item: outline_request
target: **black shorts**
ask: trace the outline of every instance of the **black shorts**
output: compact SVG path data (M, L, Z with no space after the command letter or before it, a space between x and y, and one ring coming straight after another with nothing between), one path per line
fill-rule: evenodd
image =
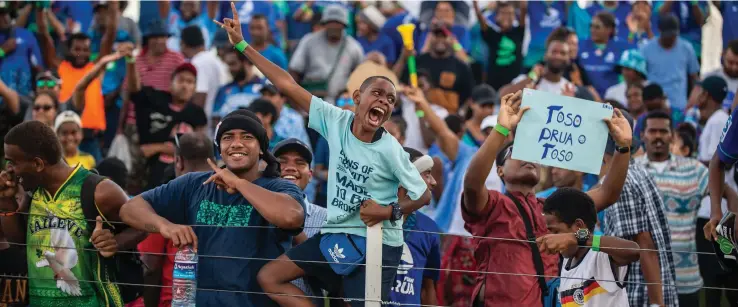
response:
M316 234L308 240L286 252L286 256L305 272L305 275L315 279L326 287L332 287L327 291L332 292L342 288L343 290L343 297L350 299L364 299L365 295L365 278L366 266L360 265L349 275L343 276L335 273L323 255L320 249L320 242L323 234ZM402 254L403 248L382 245L382 290L381 288L382 301L388 301L390 290L394 282ZM351 301L351 306L364 306L364 301Z

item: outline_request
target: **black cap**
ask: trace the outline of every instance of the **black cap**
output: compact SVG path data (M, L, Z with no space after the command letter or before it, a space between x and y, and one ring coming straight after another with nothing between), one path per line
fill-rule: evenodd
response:
M605 149L605 155L614 155L617 146L612 136L608 134L608 138ZM620 111L626 119L632 130L634 127L634 120L632 116L624 109L620 109ZM633 143L631 146L631 153L635 152L639 146L636 143L635 138L633 138Z
M717 102L722 103L728 93L727 83L722 77L716 76L710 76L696 84L699 86L713 98Z
M718 235L718 239L712 242L713 244L714 251L718 259L718 261L723 270L730 272L738 268L738 263L736 262L738 258L738 252L736 249L735 226L735 214L731 212L727 212L723 217L716 227L716 231Z
M44 80L52 80L58 82L56 83L61 83L61 79L55 71L43 71L45 72L38 73L36 76L35 81Z
M661 86L655 83L652 83L644 87L642 94L642 99L645 101L661 98L665 97L663 90Z
M679 19L673 14L664 14L659 16L658 25L658 29L661 36L666 37L674 37L679 35L680 30Z
M472 89L471 98L474 103L481 105L491 105L498 104L499 99L498 98L498 94L493 87L487 84L481 84L476 86Z
M294 152L298 153L301 157L305 159L308 164L312 163L313 155L310 147L298 139L294 138L290 138L281 141L275 145L272 151L274 156L278 158L282 154L288 152Z
M228 33L223 29L219 28L215 33L213 37L212 45L217 48L224 47L230 47L231 45L228 37Z

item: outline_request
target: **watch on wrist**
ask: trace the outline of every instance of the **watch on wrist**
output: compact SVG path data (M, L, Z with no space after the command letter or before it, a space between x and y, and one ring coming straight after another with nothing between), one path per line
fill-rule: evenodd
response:
M616 146L616 151L622 154L629 153L631 149L631 147L630 146L626 146L620 147L622 146Z
M401 220L403 215L399 204L395 202L394 202L389 205L392 207L392 213L390 219L390 221L394 227L396 221Z
M577 243L580 247L582 246L586 246L588 241L590 237L590 233L588 229L585 228L581 228L575 232L575 238L577 239Z

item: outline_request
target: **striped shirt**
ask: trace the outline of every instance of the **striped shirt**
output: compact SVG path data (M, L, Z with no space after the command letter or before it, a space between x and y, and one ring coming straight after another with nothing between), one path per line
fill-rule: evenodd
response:
M636 235L645 232L650 232L655 248L659 250L668 250L671 246L671 237L668 223L664 211L664 204L658 188L649 173L641 164L630 161L626 178L621 194L617 202L605 210L605 226L603 230L605 235L618 237L632 241ZM648 306L647 286L641 268L641 261L632 263L629 267L626 282L626 286L630 307ZM665 306L678 307L677 295L673 285L675 281L674 261L672 253L666 252L658 252L662 287Z
M144 54L139 55L136 60L136 67L139 74L140 81L142 86L149 86L162 91L170 91L170 87L172 82L172 74L177 67L185 62L183 54L168 50L162 55L152 60L151 60Z
M669 227L671 231L672 250L677 251L696 252L696 226L697 212L700 206L702 198L706 196L708 191L708 169L696 159L672 156L664 162L652 162L644 155L634 160L644 166L653 177L660 191L664 205L664 209ZM703 284L699 269L697 254L690 254L674 252L673 256L675 265L677 292L681 294L688 294L696 292Z

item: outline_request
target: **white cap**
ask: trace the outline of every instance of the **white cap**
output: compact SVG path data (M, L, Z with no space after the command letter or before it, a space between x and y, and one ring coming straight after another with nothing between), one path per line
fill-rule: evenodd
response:
M82 125L81 119L79 115L73 111L68 110L61 113L56 117L54 125L54 131L56 132L62 124L69 122L71 122L76 123L81 129L81 123Z
M484 130L488 128L493 128L495 125L496 127L498 115L490 115L483 119L482 124L481 122L480 129L483 130Z
M386 21L386 17L374 6L367 6L366 8L362 9L361 13L367 20L371 24L378 29L382 29Z

